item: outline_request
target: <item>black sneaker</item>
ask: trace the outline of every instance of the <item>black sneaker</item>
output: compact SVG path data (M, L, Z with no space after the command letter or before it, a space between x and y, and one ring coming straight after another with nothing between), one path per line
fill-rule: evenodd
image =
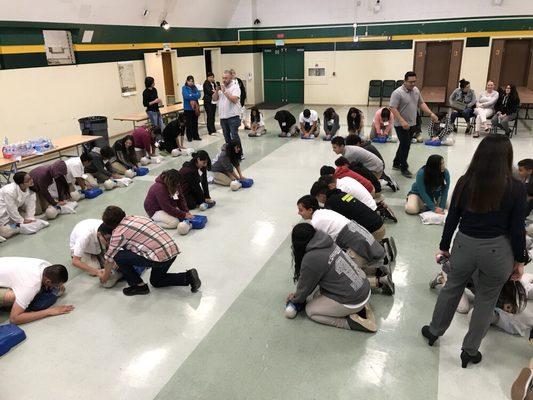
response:
M434 343L438 338L439 337L434 335L430 332L428 324L427 326L426 324L421 330L422 335L428 340L428 344L429 346L433 346Z
M401 173L403 176L410 179L413 178L413 174L407 169L403 170L402 169Z
M131 286L123 289L123 294L127 296L144 295L149 294L150 290L147 284L145 282L145 284L138 286L140 285Z
M400 189L399 185L393 180L392 179L388 180L386 185L394 192L398 191Z
M387 219L391 220L396 223L398 222L398 221L393 212L386 204L383 204L380 210L383 219Z
M471 131L471 126L472 125L468 124L465 130L465 135L469 135Z
M197 270L193 268L193 269L188 270L186 271L187 277L187 279L191 288L191 293L196 293L201 286L201 281L198 274Z
M393 281L392 280L392 276L390 275L386 275L379 278L379 283L383 294L391 296L394 295L395 291L395 285Z

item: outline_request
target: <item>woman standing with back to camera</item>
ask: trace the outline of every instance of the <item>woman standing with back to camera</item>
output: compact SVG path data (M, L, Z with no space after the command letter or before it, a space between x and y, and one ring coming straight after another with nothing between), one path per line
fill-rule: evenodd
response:
M502 288L506 281L513 275L513 279L520 279L527 256L525 243L524 220L526 193L522 184L512 176L513 154L511 142L507 137L499 135L489 135L481 141L465 174L459 179L453 194L440 245L439 255L450 257L450 270L446 284L442 289L436 303L431 323L422 328L422 334L427 339L430 346L447 330L452 320L462 294L468 281L473 279L475 285L476 295L468 332L463 341L461 357L462 367L466 368L469 362L476 364L481 361L482 356L478 349L490 325L492 314ZM451 239L458 224L459 230L454 241L451 253L449 251Z

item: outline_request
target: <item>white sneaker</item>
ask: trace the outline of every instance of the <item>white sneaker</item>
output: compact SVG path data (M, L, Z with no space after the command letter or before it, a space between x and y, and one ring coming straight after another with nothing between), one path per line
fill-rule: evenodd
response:
M466 293L463 293L460 300L459 304L456 310L459 313L464 314L468 314L468 313L470 310L470 302Z
M4 242L8 239L3 238L5 237L0 236L0 243Z
M119 280L123 277L123 274L120 272L113 270L108 280L105 284L101 284L102 287L106 288L110 288L114 287Z

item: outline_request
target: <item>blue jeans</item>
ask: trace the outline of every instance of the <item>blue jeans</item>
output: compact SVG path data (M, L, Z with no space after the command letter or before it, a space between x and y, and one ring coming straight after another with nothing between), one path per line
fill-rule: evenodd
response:
M224 119L220 119L221 128L222 128L226 144L231 142L229 141L235 141L241 143L239 135L238 130L241 124L240 116L235 116L230 118Z
M163 121L162 116L159 111L147 111L147 113L149 120L152 125L157 126L162 130L165 128Z
M467 123L470 123L471 118L473 117L474 113L473 109L469 108L465 108L465 110L461 111L456 110L451 113L450 123L454 124L456 119L459 117L463 117Z
M118 270L122 273L129 286L140 284L142 280L137 270L138 267L151 268L150 281L151 285L155 287L178 286L185 286L189 285L186 273L168 273L169 269L176 257L174 257L164 262L158 262L150 260L128 250L121 250L115 255L114 260L118 266Z

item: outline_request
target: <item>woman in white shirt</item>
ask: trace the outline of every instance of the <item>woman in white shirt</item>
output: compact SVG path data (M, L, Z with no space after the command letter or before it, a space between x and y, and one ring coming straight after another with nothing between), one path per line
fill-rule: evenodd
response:
M45 220L35 220L36 195L30 188L33 184L33 180L29 174L25 172L16 172L13 177L13 182L4 186L0 190L0 242L18 233L28 234L35 233L39 230L49 225Z
M494 107L498 99L499 94L494 88L494 83L489 80L486 86L486 90L481 93L476 103L476 107L473 113L476 115L475 130L473 137L479 137L480 131L482 127L487 134L490 128L487 125L487 118L491 117L494 113Z
M263 114L259 111L257 107L253 106L250 110L250 128L251 132L247 135L250 137L257 137L261 136L266 133L266 130L264 122Z

